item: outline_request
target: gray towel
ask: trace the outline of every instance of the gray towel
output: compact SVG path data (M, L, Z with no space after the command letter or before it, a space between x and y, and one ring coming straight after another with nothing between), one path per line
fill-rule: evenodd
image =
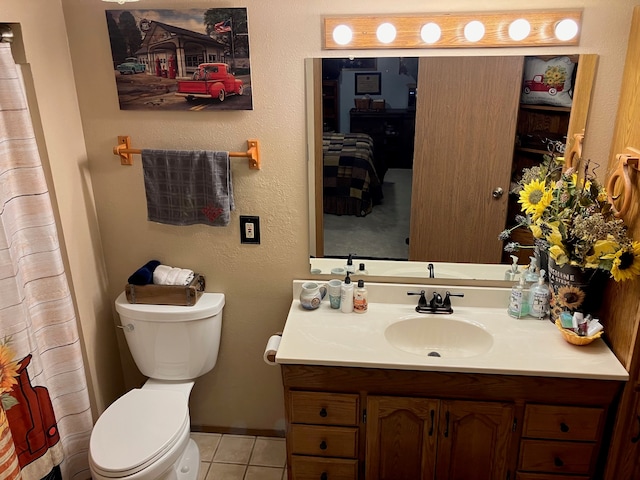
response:
M229 224L231 210L234 210L234 205L229 156L228 152L154 150L146 149L141 151L147 202L148 220L173 225L203 224L217 226L225 226Z

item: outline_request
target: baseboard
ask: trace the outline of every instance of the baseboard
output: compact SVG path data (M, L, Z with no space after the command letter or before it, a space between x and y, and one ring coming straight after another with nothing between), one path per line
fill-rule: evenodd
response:
M235 427L227 427L207 426L191 425L191 431L201 433L210 433L225 434L244 435L255 436L272 437L285 438L285 432L281 430L263 429L255 429Z

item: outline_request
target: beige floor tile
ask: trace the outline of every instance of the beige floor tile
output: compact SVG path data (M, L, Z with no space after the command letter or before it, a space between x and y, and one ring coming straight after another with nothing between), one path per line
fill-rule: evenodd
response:
M207 474L210 466L210 463L204 462L200 462L200 466L198 474L197 480L205 480Z
M256 466L249 466L248 465L244 480L281 480L282 476L283 469L279 468Z
M207 474L206 480L243 480L246 468L246 466L242 465L219 463L212 463Z
M284 467L286 460L286 447L285 440L281 438L257 437L249 463L249 465L276 467Z
M213 458L213 462L247 464L249 460L255 441L256 437L233 435L223 435Z
M200 457L201 461L211 462L212 459L222 436L221 434L199 433L191 433L191 438L195 441L198 446L200 453Z

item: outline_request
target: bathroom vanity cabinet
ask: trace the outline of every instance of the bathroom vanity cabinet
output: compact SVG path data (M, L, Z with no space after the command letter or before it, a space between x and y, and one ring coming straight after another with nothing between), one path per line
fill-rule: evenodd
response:
M282 364L287 424L287 456L289 480L411 480L424 479L479 480L496 479L539 480L551 478L581 480L601 478L603 464L607 417L623 384L619 381L525 376L479 374Z

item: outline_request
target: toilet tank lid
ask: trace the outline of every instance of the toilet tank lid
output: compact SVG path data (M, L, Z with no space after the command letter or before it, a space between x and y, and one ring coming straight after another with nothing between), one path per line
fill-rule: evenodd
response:
M141 320L166 321L186 321L202 319L217 315L221 312L225 304L225 294L204 292L194 306L157 305L151 304L132 304L127 301L125 292L122 292L115 301L116 311L120 314L129 318Z

